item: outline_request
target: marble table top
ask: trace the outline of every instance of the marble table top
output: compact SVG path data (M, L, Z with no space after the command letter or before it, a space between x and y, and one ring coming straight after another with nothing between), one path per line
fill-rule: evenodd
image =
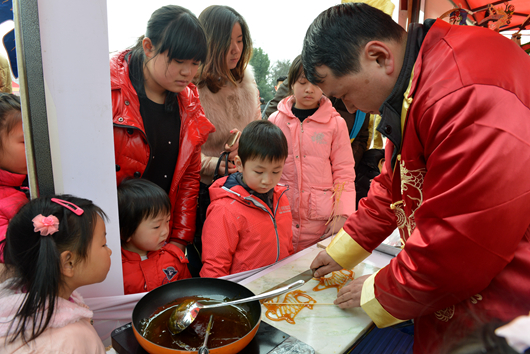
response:
M312 346L318 354L342 353L354 344L357 339L365 332L372 323L371 320L361 308L343 310L332 304L337 295L337 290L332 288L316 292L312 289L318 284L318 280L312 279L299 289L304 291L318 302L331 305L314 305L313 309L303 308L295 318L295 324L291 324L284 321L271 321L265 315L266 309L262 304L262 320L292 336ZM240 282L256 294L261 293L309 269L311 262L329 241L321 245L315 245L289 257L282 261ZM356 277L373 273L379 269L373 262L365 261L353 269Z

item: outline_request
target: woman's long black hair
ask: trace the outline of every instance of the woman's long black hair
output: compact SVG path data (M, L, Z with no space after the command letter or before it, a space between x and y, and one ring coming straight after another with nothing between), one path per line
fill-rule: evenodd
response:
M18 309L9 331L15 326L13 333L9 338L9 342L13 342L20 336L25 343L38 337L47 327L53 315L63 280L61 269L61 253L68 250L75 254L75 263L84 262L87 258L98 216L107 219L106 214L89 200L67 195L56 195L34 199L21 208L17 214L10 221L6 235L4 253L6 272L12 276L9 285L10 289L22 291L25 295L24 301ZM59 231L47 236L41 236L40 232L34 232L33 218L40 214L46 217L52 215L59 219ZM58 198L73 203L85 211L79 216L63 206L51 201L51 198Z
M142 44L143 38L149 38L155 49L156 55L167 51L169 61L174 60L193 60L204 62L207 56L207 43L206 36L203 29L196 16L189 10L177 5L168 5L160 8L153 12L148 22L145 36L141 36L134 47L132 47L126 58L129 63L129 76L133 86L140 98L146 96L144 85L145 80L144 75L144 67L147 59ZM172 111L177 107L177 93L168 92L165 103L166 111Z
M199 16L199 20L205 30L208 40L208 58L202 65L200 77L198 81L198 87L202 88L206 85L211 92L216 93L220 90L226 80L231 82L235 85L243 80L245 70L251 58L253 49L252 42L248 26L245 20L239 13L229 6L216 5L212 5L203 10ZM235 69L229 70L226 60L227 54L230 49L232 32L233 28L236 23L240 24L243 37L243 51Z

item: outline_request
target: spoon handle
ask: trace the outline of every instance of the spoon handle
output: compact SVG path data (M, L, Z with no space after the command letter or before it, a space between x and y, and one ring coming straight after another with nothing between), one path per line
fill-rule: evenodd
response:
M271 291L250 297L232 301L219 303L218 304L204 305L202 309L219 307L238 304L243 303L274 297L295 289L305 284L305 280L299 280L295 282L281 288L276 289Z

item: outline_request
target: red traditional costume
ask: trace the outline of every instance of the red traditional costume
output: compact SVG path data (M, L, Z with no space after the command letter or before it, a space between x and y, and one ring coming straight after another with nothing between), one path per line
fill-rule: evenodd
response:
M404 64L394 90L382 107L382 121L378 129L388 137L386 164L381 175L374 179L367 198L360 201L358 211L350 216L343 229L327 249L328 254L343 267L351 268L361 261L398 226L404 243L403 251L385 267L364 282L360 304L380 328L408 319L415 319L414 353L436 353L445 341L464 335L477 325L477 316L485 323L495 318L506 321L530 312L530 90L527 77L530 70L530 57L511 41L488 29L463 26L452 26L438 19L425 35L428 26L413 25L409 31Z

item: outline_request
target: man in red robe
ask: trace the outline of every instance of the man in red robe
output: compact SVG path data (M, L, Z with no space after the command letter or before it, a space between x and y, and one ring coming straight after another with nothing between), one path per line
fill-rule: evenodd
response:
M361 306L380 328L406 320L415 319L414 353L437 353L449 342L464 336L482 323L496 320L507 321L530 312L530 87L528 83L530 57L512 41L489 29L466 26L453 26L441 20L411 25L407 33L386 14L361 2L334 6L322 13L313 23L306 34L302 56L306 77L321 88L326 95L341 98L348 109L381 114L383 118L377 130L387 137L386 162L381 175L374 179L369 192L329 246L314 259L311 268L321 267L315 275L320 276L342 268L351 269L363 260L398 226L404 249L385 267L375 274L357 278L341 290L335 303L344 308Z

